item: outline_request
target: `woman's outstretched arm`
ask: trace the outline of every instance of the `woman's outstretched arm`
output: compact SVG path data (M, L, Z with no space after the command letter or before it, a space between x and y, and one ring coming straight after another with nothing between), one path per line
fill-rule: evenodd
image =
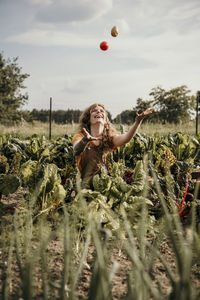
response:
M118 147L119 146L123 145L129 142L136 133L139 128L141 123L144 118L154 112L154 110L149 108L140 114L136 113L136 118L135 122L130 128L127 133L120 135L118 135L114 136L113 140L114 146Z

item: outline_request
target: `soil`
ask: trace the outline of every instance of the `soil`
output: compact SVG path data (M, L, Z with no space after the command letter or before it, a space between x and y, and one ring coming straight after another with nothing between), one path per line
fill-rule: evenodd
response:
M107 247L112 249L112 254L108 266L109 268L113 268L113 264L116 266L116 270L112 279L112 299L114 300L125 299L127 294L127 276L133 267L126 254L122 251L122 247L120 246L112 248L112 242L109 240ZM50 259L48 263L49 275L49 280L50 284L49 289L48 299L60 299L59 292L60 278L63 268L63 246L61 242L58 238L54 238L49 244L46 250ZM16 207L18 207L23 198L25 191L22 189L15 194L3 198L0 204L4 207L4 211L1 215L0 239L4 232L7 226L11 226L10 221ZM87 262L84 266L77 289L78 299L87 299L90 286L92 272L94 263L95 249L93 245L90 245L87 257ZM166 298L161 300L167 299L171 288L170 282L163 264L157 259L153 267L152 275L154 279L155 286L160 286ZM11 271L12 276L7 299L25 299L20 293L20 276L18 266L16 259L13 260ZM39 300L44 298L42 283L41 266L36 264L34 267L34 278L35 280L33 284L33 299ZM3 294L3 289L6 278L6 271L8 264L8 256L3 253L2 244L0 241L0 290L1 291L0 299L4 299ZM169 243L167 240L163 240L159 250L167 261L173 273L175 273L176 267L174 256ZM196 262L193 267L192 278L193 285L199 295L200 295L200 265ZM33 248L37 249L37 243L33 244ZM13 254L16 253L14 249Z

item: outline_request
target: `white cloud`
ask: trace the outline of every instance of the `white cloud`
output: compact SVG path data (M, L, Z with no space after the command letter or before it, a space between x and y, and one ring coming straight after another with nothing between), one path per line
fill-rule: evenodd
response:
M41 22L60 23L77 22L86 21L90 21L101 16L106 13L111 9L113 4L113 0L76 0L70 1L56 0L58 1L53 1L49 5L44 7L40 7L36 15L36 19Z
M91 83L90 79L85 76L77 76L71 77L67 76L67 77L63 79L63 84L60 90L61 90L61 92L72 94L80 94L86 92Z
M27 91L29 95L29 108L43 108L48 104L48 100L51 95L54 101L54 109L84 108L92 102L99 101L106 105L112 114L120 113L124 109L129 109L135 105L138 97L147 98L151 88L160 85L165 89L172 88L185 83L195 93L199 85L199 66L200 0L122 0L16 0L0 0L1 7L0 14L0 24L3 29L0 33L1 49L8 56L12 57L19 56L21 65L30 76L27 80ZM109 50L104 52L99 49L99 43L105 39L109 44ZM111 37L110 32L113 25L118 25L119 35L115 38Z
M6 38L5 42L15 42L15 43L31 45L38 46L68 46L79 47L77 46L88 48L94 46L94 40L91 38L86 37L69 32L58 31L49 29L50 30L38 29L34 29L29 31Z
M126 21L129 25L130 30L134 35L147 38L164 33L169 30L172 30L179 33L183 32L188 33L193 30L198 30L200 27L200 0L193 0L189 1L185 0L165 0L161 1L157 0L140 0L138 1L125 1L129 3L123 6L124 2L118 3L118 8Z
M120 30L119 34L126 34L130 33L130 26L127 21L123 18L119 19L117 19L116 22L117 25Z
M49 5L53 3L53 0L25 0L25 2L35 5Z

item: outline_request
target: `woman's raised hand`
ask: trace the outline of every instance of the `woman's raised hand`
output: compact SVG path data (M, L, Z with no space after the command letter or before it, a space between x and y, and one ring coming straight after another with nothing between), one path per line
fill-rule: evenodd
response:
M136 113L136 120L139 121L140 121L147 116L151 114L156 110L149 108L147 109L143 112L140 114L137 112Z

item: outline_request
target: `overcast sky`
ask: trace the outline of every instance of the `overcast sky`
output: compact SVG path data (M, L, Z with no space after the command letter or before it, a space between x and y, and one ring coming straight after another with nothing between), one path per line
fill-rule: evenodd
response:
M0 0L0 50L5 58L19 57L18 64L22 69L22 73L27 73L31 76L24 82L30 99L24 109L49 109L49 98L53 97L53 109L84 109L94 102L99 102L105 105L114 117L124 110L134 108L138 97L148 101L150 90L158 85L167 90L185 84L195 96L200 87L200 0L73 0ZM112 37L110 33L111 29L116 24L119 29L119 37ZM105 51L100 50L99 45L102 40L108 41L109 49Z

